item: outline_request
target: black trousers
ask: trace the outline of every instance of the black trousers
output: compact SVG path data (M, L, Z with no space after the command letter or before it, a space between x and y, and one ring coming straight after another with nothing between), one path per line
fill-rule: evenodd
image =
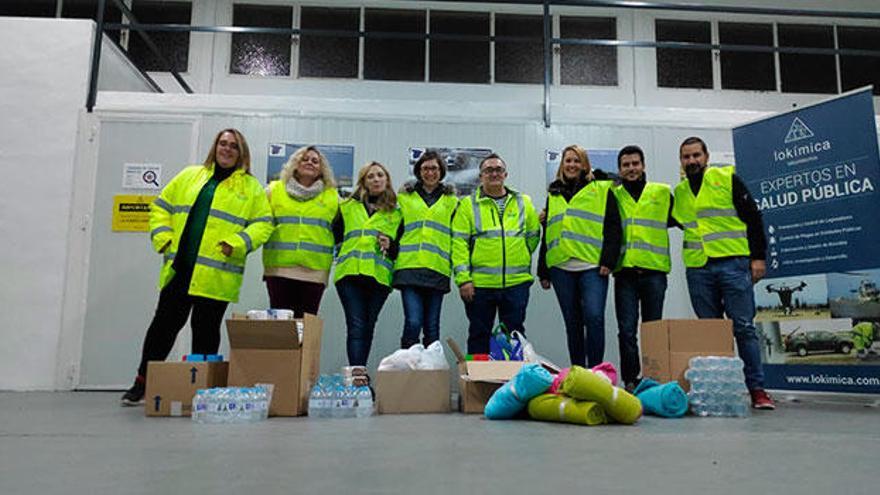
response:
M264 280L266 284L271 308L276 309L288 309L294 311L295 318L302 318L306 312L317 316L322 296L325 289L324 284L273 276L265 276Z
M191 354L216 354L220 344L220 328L228 302L208 298L189 295L188 290L192 274L178 274L174 276L169 284L161 291L155 314L149 327L144 341L141 360L137 373L145 378L148 361L164 361L170 352L179 332L187 322L191 312L192 343Z

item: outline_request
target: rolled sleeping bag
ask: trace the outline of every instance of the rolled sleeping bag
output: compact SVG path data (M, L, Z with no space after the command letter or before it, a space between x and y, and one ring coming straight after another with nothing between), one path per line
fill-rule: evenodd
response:
M617 422L625 424L633 424L642 416L642 405L638 398L618 387L613 386L605 377L579 366L572 366L569 372L561 384L559 391L564 394L576 399L597 402L602 406L609 417Z
M528 413L532 419L544 421L561 422L591 426L607 423L607 417L603 408L597 402L581 401L565 396L547 393L537 396L528 402Z
M670 382L663 384L649 378L644 378L633 392L641 402L646 413L669 418L676 418L681 417L688 411L688 397L684 391L677 382Z
M613 385L617 386L617 371L611 362L603 362L590 369L605 378ZM554 380L549 390L550 393L559 393L558 390L568 373L571 368L563 368L559 374L555 375Z
M531 399L547 391L553 380L553 375L539 364L531 363L523 366L516 375L505 384L494 392L484 409L484 415L489 419L511 419L524 409Z

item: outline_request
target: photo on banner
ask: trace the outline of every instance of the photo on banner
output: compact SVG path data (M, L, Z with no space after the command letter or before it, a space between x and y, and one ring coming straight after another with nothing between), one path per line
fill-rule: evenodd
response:
M593 170L601 170L609 174L617 175L617 158L618 150L608 149L587 149L587 156ZM553 150L547 149L545 152L545 176L546 186L554 181L561 159L561 150Z
M840 96L734 128L733 137L738 176L746 183L762 214L767 242L767 277L756 286L757 329L764 348L766 387L779 389L857 393L880 393L880 264L872 248L880 243L880 222L876 221L877 185L880 180L880 158L871 88L863 88Z
M314 145L328 161L332 169L340 195L346 197L353 192L354 147L345 145ZM270 143L268 147L267 172L266 184L277 179L283 167L291 155L306 144Z
M408 150L409 180L414 180L413 167L424 152L429 150L434 151L444 158L447 166L447 174L444 181L455 186L457 196L462 197L473 193L478 187L480 183L479 165L483 159L493 153L492 149L488 148L427 147L415 147Z

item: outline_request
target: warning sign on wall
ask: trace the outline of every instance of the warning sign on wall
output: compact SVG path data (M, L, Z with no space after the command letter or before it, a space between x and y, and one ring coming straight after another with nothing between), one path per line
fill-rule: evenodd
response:
M111 224L112 231L125 232L147 232L149 229L149 221L150 205L156 197L155 195L114 195L112 219Z

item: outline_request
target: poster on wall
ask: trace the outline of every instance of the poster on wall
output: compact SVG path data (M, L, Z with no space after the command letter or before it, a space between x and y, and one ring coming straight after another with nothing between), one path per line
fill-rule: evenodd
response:
M871 88L865 88L813 105L738 127L732 130L738 175L743 179L761 210L768 242L767 277L755 286L758 334L761 340L767 388L835 392L880 393L880 261L870 248L880 243L880 224L875 213L879 197L875 189L880 179L880 163Z
M150 204L154 201L157 196L153 195L114 195L113 200L113 209L111 217L111 230L115 232L145 232L149 231L149 226Z
M161 190L162 164L148 163L123 163L123 172L122 189Z
M446 182L455 186L457 195L461 197L466 196L474 192L480 184L479 175L479 165L484 158L494 152L488 148L427 147L415 147L408 150L409 180L415 179L412 172L415 164L426 150L435 151L445 158L447 170Z
M352 191L354 168L354 147L345 145L314 145L326 157L332 169L341 195L348 196ZM268 149L267 177L266 183L277 180L284 165L295 151L302 147L308 145L302 144L280 143L270 143Z
M617 174L617 158L618 150L606 149L588 149L586 153L593 170L598 169L611 174ZM561 150L548 150L545 150L545 179L548 186L555 178L561 159Z

